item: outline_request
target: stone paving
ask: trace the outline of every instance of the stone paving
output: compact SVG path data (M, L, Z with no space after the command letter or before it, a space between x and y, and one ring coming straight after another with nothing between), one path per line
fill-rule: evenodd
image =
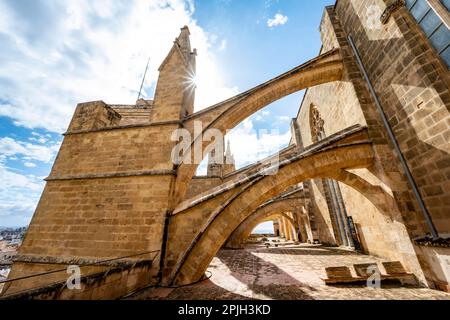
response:
M253 245L241 250L221 250L212 262L208 270L212 275L210 279L198 284L175 289L153 289L145 291L134 297L135 299L216 300L266 299L285 300L348 300L371 299L381 300L386 299L405 299L409 300L440 299L450 300L450 294L434 290L409 286L391 285L382 285L382 289L375 289L364 286L326 286L321 279L326 278L325 267L336 266L351 266L357 263L382 262L383 260L375 257L359 254L339 248L329 248L312 245L291 245L267 248L262 246Z

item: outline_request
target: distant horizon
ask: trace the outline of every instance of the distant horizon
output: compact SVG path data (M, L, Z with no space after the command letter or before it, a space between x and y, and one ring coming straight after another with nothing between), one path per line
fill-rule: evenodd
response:
M252 231L252 234L275 234L273 223L272 221L268 221L260 224Z
M274 232L269 230L259 230L252 233L253 234L274 234Z
M28 225L23 225L21 226L0 226L0 229L12 229L25 228L23 227L28 228Z

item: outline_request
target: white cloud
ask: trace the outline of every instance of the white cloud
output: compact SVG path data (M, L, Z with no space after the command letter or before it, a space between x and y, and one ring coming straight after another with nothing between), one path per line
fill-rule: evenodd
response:
M0 169L0 174L2 177L2 183L0 189L2 191L2 195L8 194L10 192L15 189L28 189L34 191L40 191L42 185L35 176L31 175L23 175L9 170L1 164ZM0 203L4 203L1 200Z
M174 39L179 33L179 28L186 24L190 27L192 45L198 49L197 110L236 94L238 88L229 88L224 84L210 48L210 35L198 25L192 17L194 6L192 1L174 0L104 0L98 1L80 0L58 1L43 0L24 3L11 0L0 2L0 88L0 116L12 117L16 124L32 128L40 127L57 133L66 129L77 103L101 99L108 103L134 103L147 58L151 58L150 71L146 80L146 89L156 83L159 65L169 51ZM147 98L151 98L151 93L147 91Z
M269 116L271 116L271 112L267 110L262 110L264 111L260 111L254 114L253 117L254 120L259 122L262 121L271 121L272 123L273 119Z
M219 51L222 51L226 49L227 47L227 40L225 39L223 39L220 44L219 49Z
M25 175L11 170L4 165L5 156L0 154L0 176L2 179L0 186L0 225L5 226L22 226L28 224L33 213L44 185L44 182L39 178L33 175Z
M31 133L32 137L28 138L28 140L35 142L40 142L38 143L44 144L48 142L51 137L51 135L47 134L41 134L34 132Z
M31 162L26 162L25 161L24 166L28 168L32 168L36 167L36 164L35 164Z
M249 119L246 120L233 130L226 136L226 140L231 142L231 148L235 158L237 169L256 162L274 154L279 151L289 143L291 136L290 130L284 133L281 133L276 130L265 130L255 131L253 122Z
M279 120L283 122L291 121L292 118L287 116L277 116L278 120Z
M274 155L289 144L291 137L290 129L284 133L280 133L279 131L274 129L269 131L264 129L256 130L251 118L248 118L225 136L226 144L230 141L232 152L234 156L237 169L250 165L270 156ZM199 166L196 173L199 176L207 174L208 157L206 157ZM256 117L254 121L258 121L258 117ZM269 114L267 111L265 115Z
M157 69L169 51L182 26L189 25L192 47L198 49L196 109L204 108L238 93L238 88L226 86L221 78L222 73L211 50L213 44L217 39L201 28L192 17L195 8L192 0L76 0L60 1L46 0L23 2L5 0L0 2L0 102L0 116L12 117L14 124L31 128L43 128L51 132L61 132L66 129L77 103L86 101L103 100L108 103L134 103L136 98L145 64L150 55L151 61L145 85L145 97L152 98L152 93L148 89L155 85L158 75ZM39 162L48 164L52 162L60 144L51 140L53 135L34 132L22 141L8 137L0 138L0 225L19 225L28 223L35 208L44 185L42 178L25 174L20 170L7 167L5 161L21 161L25 167L32 168ZM223 39L217 47L221 50L226 50L227 42Z
M23 226L28 224L39 200L39 197L44 187L44 183L43 178L30 174L25 174L21 173L17 170L7 167L5 163L7 158L12 159L4 154L12 152L10 147L6 153L1 145L0 148L0 175L1 179L0 188L0 226ZM21 149L16 152L20 153L24 150ZM27 167L27 162L23 164Z
M0 138L0 175L1 179L0 188L0 225L21 226L28 224L36 206L44 186L43 178L30 174L24 174L19 170L6 166L6 160L15 161L22 159L24 166L28 168L34 168L38 165L31 161L36 161L49 164L53 160L59 147L59 143L55 143L48 145L37 145L27 142L16 140L10 137ZM41 135L32 133L33 136L39 137Z
M53 159L55 155L59 148L59 142L48 146L42 145L37 145L26 142L15 140L9 137L0 138L0 154L3 155L13 157L20 155L23 159L30 160L34 160L46 163L50 163Z
M274 18L268 19L267 24L268 27L271 28L282 25L286 24L288 21L288 17L279 13L275 14Z

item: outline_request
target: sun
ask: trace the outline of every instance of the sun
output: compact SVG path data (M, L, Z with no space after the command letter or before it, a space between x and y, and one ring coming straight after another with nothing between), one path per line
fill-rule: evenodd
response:
M185 77L185 81L184 81L186 89L192 91L192 90L196 90L198 86L198 82L199 80L195 72L189 72L189 74Z

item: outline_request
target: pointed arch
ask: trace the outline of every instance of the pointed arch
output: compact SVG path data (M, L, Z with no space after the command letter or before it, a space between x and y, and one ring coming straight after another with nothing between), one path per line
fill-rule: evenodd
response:
M284 213L287 212L295 212L298 208L300 204L300 198L289 198L287 199L283 199L279 201L269 202L268 204L264 204L260 207L252 214L241 223L233 232L227 241L226 247L235 248L240 246L243 240L247 239L255 227L264 221L264 219L275 216L281 216L285 217L294 228L297 231L296 223L293 218Z
M282 163L277 175L263 177L257 180L248 188L238 194L211 219L207 227L189 250L181 255L173 268L168 281L177 284L184 284L193 282L201 278L209 263L231 234L256 208L276 195L284 191L289 187L303 181L326 175L333 168L367 168L373 164L373 151L370 142L360 142L347 145L337 146L307 155L299 156ZM189 211L182 213L186 215L197 210L195 206L187 209ZM215 206L213 202L208 205Z
M286 96L304 89L325 83L337 81L342 79L344 69L340 49L336 49L319 56L279 76L241 94L187 117L183 123L184 127L190 131L194 138L190 149L186 154L186 158L190 157L191 161L186 161L177 167L177 179L173 193L170 210L173 210L177 204L181 202L187 190L187 185L194 175L198 167L199 163L192 161L194 157L193 150L196 143L202 145L203 150L206 145L202 140L202 136L208 129L216 129L221 130L223 134L229 129L233 128L241 122L264 107ZM195 122L201 122L203 127L201 134L194 131Z

